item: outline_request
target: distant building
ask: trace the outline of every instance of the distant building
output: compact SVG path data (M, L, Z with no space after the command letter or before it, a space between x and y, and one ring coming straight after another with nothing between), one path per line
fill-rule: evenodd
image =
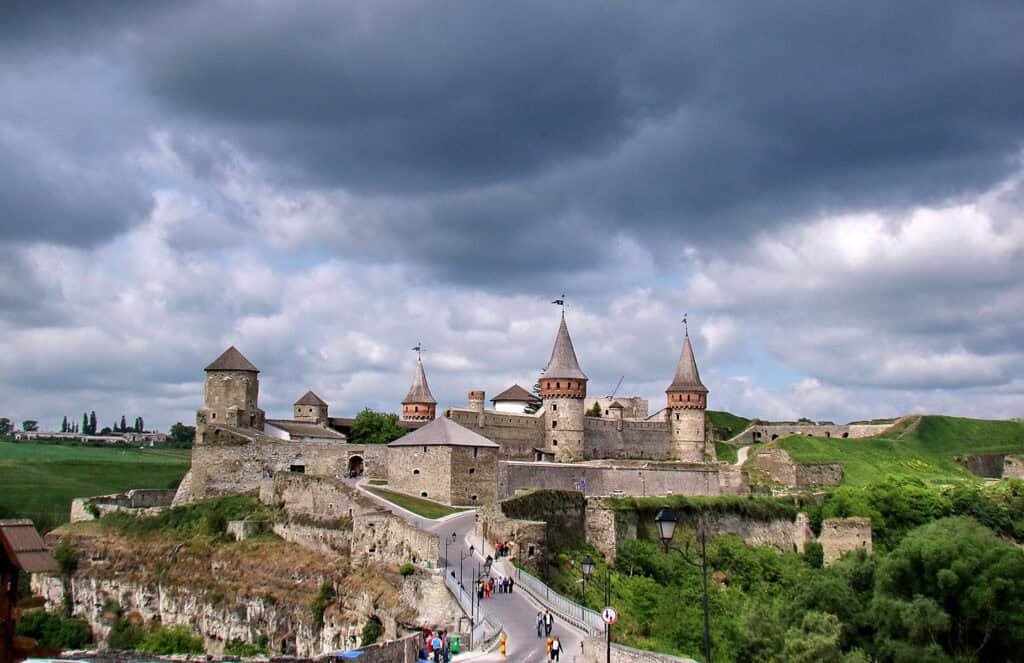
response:
M514 384L490 400L496 412L510 412L520 414L524 414L531 405L540 406L542 400L536 396L517 384Z

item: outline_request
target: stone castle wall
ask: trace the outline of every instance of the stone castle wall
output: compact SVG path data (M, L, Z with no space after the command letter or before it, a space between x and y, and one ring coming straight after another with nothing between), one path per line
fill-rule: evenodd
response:
M389 488L397 491L447 504L451 503L452 494L451 459L451 448L446 446L403 446L389 448L388 479Z
M847 439L855 439L869 437L880 434L893 426L891 423L881 424L858 424L842 425L793 422L791 423L776 423L756 424L749 427L731 440L740 443L766 442L775 439L792 435L804 435Z
M543 416L487 411L482 413L467 409L458 409L452 408L445 413L451 420L495 442L500 445L499 457L503 460L534 460L536 456L535 448L544 448Z
M639 397L618 397L614 398L610 397L588 397L584 399L584 411L590 411L595 403L599 405L602 411L602 417L609 418L613 415L609 407L612 403L617 401L623 408L622 415L624 419L646 419L649 415L649 400Z
M610 663L696 663L693 659L685 658L637 649L614 643L610 647ZM566 657L578 663L606 663L608 654L607 643L603 634L595 637L588 637L582 643L582 652L578 655L574 652L568 652L573 658Z
M1024 456L1020 455L1007 455L1004 459L1002 475L1003 478L1011 478L1024 479Z
M810 463L806 464L796 463L788 452L780 448L774 447L755 450L752 462L754 467L765 472L772 482L798 488L829 485L837 485L842 482L843 475L841 463Z
M72 500L70 515L70 522L78 522L94 519L115 511L127 511L142 515L152 515L171 505L177 490L172 489L166 490L160 489L133 489L123 493L113 494L94 497L76 498Z
M452 505L475 505L497 501L497 475L498 449L482 447L467 447L453 446L451 450L450 492Z
M668 463L616 463L609 465L590 463L528 463L513 461L501 461L498 465L498 498L512 497L518 490L533 489L580 490L587 496L617 495L718 495L720 491L719 470L717 466L692 465Z
M671 448L668 424L663 421L636 421L604 419L585 417L584 422L584 449L586 457L596 459L612 458L621 459L653 459L658 460L671 458Z
M871 519L862 517L825 519L822 523L821 534L819 540L823 549L825 565L831 564L844 554L854 550L863 549L869 554L873 551Z

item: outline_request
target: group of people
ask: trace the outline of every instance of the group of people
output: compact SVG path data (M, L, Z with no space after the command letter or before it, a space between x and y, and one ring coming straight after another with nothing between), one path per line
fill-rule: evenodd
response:
M553 616L550 611L546 611L542 612L538 611L536 619L537 638L547 638L547 645L548 657L550 661L558 661L562 647L560 640L558 636L551 637L554 620Z
M510 577L500 577L496 578L488 578L479 582L477 588L477 599L490 599L493 593L504 594L509 594L513 592L515 583L514 579Z
M511 555L512 549L512 543L507 541L503 542L499 542L495 544L496 557L507 557Z
M452 655L451 646L451 641L448 633L444 630L433 632L428 628L425 628L423 632L424 645L419 652L419 658L423 660L432 661L436 663L450 663Z

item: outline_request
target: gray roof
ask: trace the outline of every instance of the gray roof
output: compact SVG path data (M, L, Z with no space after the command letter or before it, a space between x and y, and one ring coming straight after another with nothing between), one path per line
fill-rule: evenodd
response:
M417 446L461 446L495 448L499 448L498 444L487 438L445 417L440 417L392 442L387 446L392 447Z
M504 401L527 402L537 402L541 399L517 384L514 384L490 400L493 402Z
M418 359L412 384L406 396L401 403L406 404L437 404L430 391L423 366L422 361Z
M0 520L0 550L10 563L16 568L29 573L53 573L58 570L56 564L44 542L36 530L32 521L27 519L13 519L11 520Z
M686 334L683 347L673 380L666 392L708 392L707 388L701 382L689 336Z
M578 379L587 380L587 377L580 368L570 336L567 329L565 319L563 315L548 364L541 376L547 378Z
M320 397L310 390L305 393L301 398L294 403L294 405L301 405L325 407L329 405L320 398Z
M613 401L609 406L609 409L624 409L624 406L616 400L617 401Z
M346 436L334 430L318 424L291 420L266 420L266 424L288 432L291 436L307 438L321 438L342 441L347 440Z
M259 370L232 345L226 350L215 360L204 369L206 371L236 371L259 372Z

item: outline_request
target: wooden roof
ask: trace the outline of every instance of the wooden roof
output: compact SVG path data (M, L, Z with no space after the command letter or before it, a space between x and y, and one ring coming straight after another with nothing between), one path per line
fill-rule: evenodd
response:
M17 519L13 520L0 520L0 545L7 560L17 569L31 573L55 573L58 569L49 550L36 530L32 521L28 519Z

